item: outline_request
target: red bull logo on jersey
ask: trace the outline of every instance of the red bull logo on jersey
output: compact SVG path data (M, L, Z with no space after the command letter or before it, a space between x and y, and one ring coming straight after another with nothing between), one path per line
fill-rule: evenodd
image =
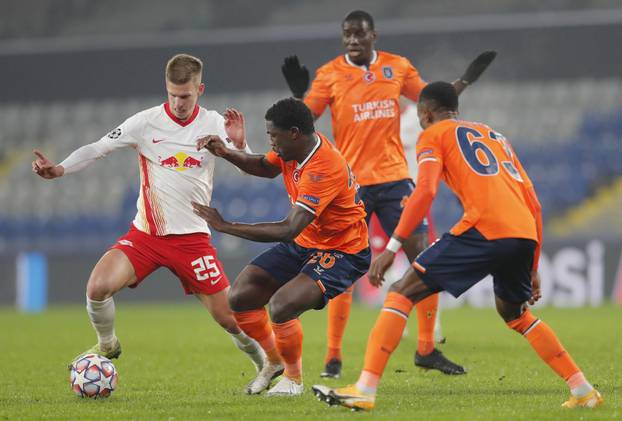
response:
M183 152L179 152L172 156L166 158L158 157L161 166L168 168L174 169L177 171L184 171L193 168L197 168L202 166L202 161L204 158L203 156L199 159L193 157Z

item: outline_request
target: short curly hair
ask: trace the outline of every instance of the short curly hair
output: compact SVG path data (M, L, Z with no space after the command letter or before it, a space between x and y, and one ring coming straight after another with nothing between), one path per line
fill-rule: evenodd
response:
M368 23L369 29L374 30L375 26L373 17L367 12L360 10L355 10L347 14L342 23L354 21L362 22L366 21Z
M287 130L293 127L297 127L303 134L311 134L315 131L313 115L309 109L302 101L292 98L287 98L278 101L267 110L265 115L265 119L272 122L274 126L284 130Z
M442 81L438 81L427 84L421 92L419 97L419 101L429 101L433 103L435 108L439 110L457 111L459 103L457 93L453 85L447 82Z

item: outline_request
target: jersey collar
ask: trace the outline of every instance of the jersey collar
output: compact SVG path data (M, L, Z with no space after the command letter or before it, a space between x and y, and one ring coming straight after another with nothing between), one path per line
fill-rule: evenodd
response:
M316 143L312 150L309 154L302 162L297 164L296 169L297 170L301 169L313 156L317 150L318 150L322 143L320 138L315 132L314 135L316 139Z
M344 56L347 63L350 65L367 71L369 69L365 66L361 66L357 65L351 61L347 53ZM370 63L370 66L376 62L378 57L376 50L372 50L372 59Z
M193 122L196 118L199 112L199 107L197 103L190 117L185 121L183 121L176 117L172 112L170 108L170 106L168 102L164 103L164 108L166 113L174 122L183 127L187 126Z

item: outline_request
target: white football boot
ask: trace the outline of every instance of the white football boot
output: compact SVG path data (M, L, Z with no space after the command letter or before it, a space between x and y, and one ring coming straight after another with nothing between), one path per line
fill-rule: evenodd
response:
M246 394L258 394L269 387L271 380L279 376L283 373L284 369L283 365L280 363L273 363L266 360L264 361L262 369L258 373L256 377L246 386Z
M279 382L267 392L267 396L299 396L303 394L304 388L302 383L297 383L292 379L284 375Z

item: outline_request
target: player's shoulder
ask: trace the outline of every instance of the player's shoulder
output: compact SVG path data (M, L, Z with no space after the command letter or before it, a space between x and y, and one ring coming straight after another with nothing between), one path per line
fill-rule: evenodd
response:
M440 140L448 133L453 133L460 123L460 120L451 119L447 119L438 122L428 127L424 130L421 133L418 140L418 144L431 141Z
M336 57L320 66L317 70L317 75L329 75L337 71L347 70L347 68L344 54Z
M218 111L205 108L201 106L199 106L199 113L198 117L205 120L215 122L224 122L224 118Z
M319 148L315 153L313 159L310 160L308 167L320 172L328 176L335 177L339 177L342 172L346 169L345 159L334 145L330 141L327 137L320 133L316 132L321 142Z
M158 119L160 112L163 112L163 105L158 105L139 111L132 115L127 118L124 123L124 126L131 130L138 129Z
M130 117L130 118L141 119L146 120L144 119L149 119L153 118L157 116L161 113L164 112L164 108L162 104L154 106L153 106L149 108L139 111L131 116Z
M413 66L409 59L403 56L385 51L378 51L378 62L383 65L392 65L402 67L406 67Z
M224 129L225 119L218 111L214 110L207 109L199 105L199 111L197 117L197 123L205 130L211 130L216 131Z

